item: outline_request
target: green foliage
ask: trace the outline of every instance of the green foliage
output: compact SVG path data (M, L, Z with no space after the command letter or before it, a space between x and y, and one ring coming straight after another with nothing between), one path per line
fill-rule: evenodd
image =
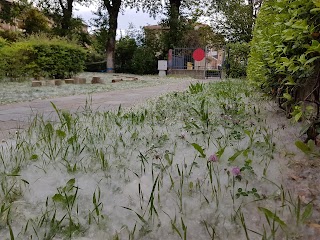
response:
M132 68L135 74L155 74L157 71L157 59L155 56L154 52L149 48L145 46L141 46L136 49L136 50L133 56L132 61Z
M228 41L235 42L249 42L252 37L252 29L255 21L254 12L254 5L253 1L235 0L229 0L227 1L219 1L217 6L214 7L214 11L211 14L213 27L216 31L224 36Z
M302 100L303 102L310 93L315 92L314 87L319 79L318 72L320 68L320 48L319 37L320 27L319 0L308 0L266 0L263 5L257 19L251 44L251 49L247 73L250 80L262 86L263 90L278 96L282 106L289 106ZM291 111L290 107L285 110Z
M7 42L4 38L0 37L0 48L1 48L7 45Z
M318 150L315 145L314 141L310 140L306 143L303 142L299 140L295 142L296 147L300 149L303 153L309 156L318 157L320 156L319 152L317 152Z
M249 44L245 42L241 43L239 42L235 42L237 43L231 43L227 44L227 55L226 64L228 64L227 72L226 72L229 77L237 78L241 77L246 76L246 72L248 57L249 51L250 53L250 48Z
M93 50L91 50L87 52L86 58L85 71L94 72L100 72L105 70L106 68L106 64L104 55L97 52Z
M194 48L201 47L209 46L218 47L222 47L224 44L224 39L223 35L219 34L216 33L214 29L212 29L209 25L205 25L198 22L194 22L191 20L184 22L185 26L180 44L180 46L196 47Z
M196 94L200 93L204 91L204 84L202 83L197 82L196 84L190 84L189 88L189 92L192 94Z
M115 60L115 66L116 72L124 72L131 73L133 72L132 67L132 60L135 52L137 48L137 45L135 40L129 37L123 37L118 41L116 45Z
M1 37L9 42L15 42L22 38L23 38L23 33L19 31L2 30L0 30L0 37Z
M17 42L7 46L2 47L0 50L0 56L3 62L6 75L12 79L22 79L28 77L32 77L37 78L41 76L43 77L62 78L69 77L83 70L85 58L85 51L80 47L74 43L61 39L50 39L43 37L32 37L23 41Z
M42 32L48 32L49 30L48 20L45 15L38 10L34 8L31 8L24 13L22 18L23 20L22 28L24 29L27 34L30 34Z
M6 23L14 25L16 23L15 19L22 14L25 10L30 8L30 2L29 4L27 0L21 0L16 3L16 1L1 1L1 11L0 20Z
M31 58L33 51L30 46L31 45L21 42L16 42L18 43L13 43L4 47L0 49L0 57L4 66L4 71L8 77L12 78L13 79L19 79L27 77L27 73L29 68L31 67L28 63L28 59Z

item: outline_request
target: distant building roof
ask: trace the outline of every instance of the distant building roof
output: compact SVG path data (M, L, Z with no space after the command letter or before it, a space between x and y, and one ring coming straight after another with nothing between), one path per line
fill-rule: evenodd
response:
M165 27L161 25L150 25L142 27L146 30L168 30L169 28L170 27Z

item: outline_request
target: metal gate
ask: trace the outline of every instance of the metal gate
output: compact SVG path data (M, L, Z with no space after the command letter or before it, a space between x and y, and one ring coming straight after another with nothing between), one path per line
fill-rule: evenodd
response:
M175 48L169 51L168 64L170 74L182 75L186 75L191 76L197 78L212 78L221 77L222 65L224 54L223 50L215 50L211 48L205 47L207 48ZM196 53L200 53L203 52L203 58L197 58Z

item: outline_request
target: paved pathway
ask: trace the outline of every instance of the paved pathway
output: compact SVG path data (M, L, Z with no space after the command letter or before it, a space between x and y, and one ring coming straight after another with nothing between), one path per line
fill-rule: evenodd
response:
M75 111L85 106L85 103L88 98L88 95L77 95L75 96L61 97L52 99L36 100L29 102L17 103L4 105L0 105L0 141L9 137L17 131L17 130L26 128L28 126L29 120L33 118L36 114L42 114L46 120L54 115L54 110L50 102L52 102L60 109L66 109L71 111ZM183 91L188 87L190 83L198 80L190 80L180 83L161 85L137 89L130 89L98 93L92 94L92 102L91 107L95 110L109 110L118 107L120 104L124 107L128 107L138 103L141 103L147 99L153 98L165 93L175 91ZM200 80L203 82L207 82L209 80Z

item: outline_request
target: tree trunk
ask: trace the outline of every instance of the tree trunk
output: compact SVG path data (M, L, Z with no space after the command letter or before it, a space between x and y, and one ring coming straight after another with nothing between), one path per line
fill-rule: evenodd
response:
M179 27L180 21L179 16L180 18L180 12L181 0L170 0L169 17L169 28L170 26L169 35L169 48L172 48L177 46L179 42L180 38L180 34Z
M64 36L68 35L68 34L70 30L71 21L73 9L73 1L75 0L68 0L67 2L67 6L63 5L63 2L59 0L63 13L61 25L61 29L62 31L61 35Z
M106 62L107 72L109 73L113 73L115 64L114 62L115 58L115 50L116 38L116 34L118 23L118 16L120 9L121 4L121 0L112 0L112 5L111 5L109 0L104 0L104 3L108 11L109 17L109 23L108 36L106 44Z

